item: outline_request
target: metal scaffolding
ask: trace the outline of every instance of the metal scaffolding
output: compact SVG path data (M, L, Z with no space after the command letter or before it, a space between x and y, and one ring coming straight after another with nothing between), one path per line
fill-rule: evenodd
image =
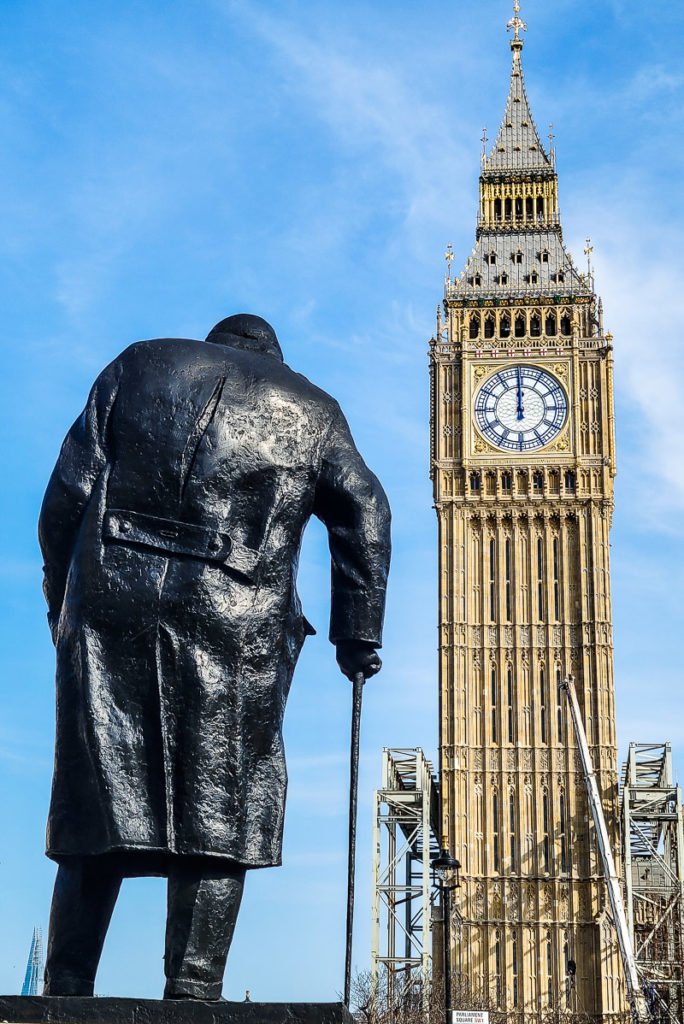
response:
M375 793L373 840L373 900L371 974L373 991L379 994L381 985L387 986L383 994L389 1007L397 1006L419 989L425 1008L429 997L431 955L430 950L431 884L430 861L440 851L437 840L438 810L438 795L433 766L426 758L421 748L383 748L382 788Z
M653 1016L657 1021L684 1023L684 962L682 941L684 933L684 837L681 790L673 781L670 744L631 744L623 772L621 833L625 879L628 925L635 951L637 964Z

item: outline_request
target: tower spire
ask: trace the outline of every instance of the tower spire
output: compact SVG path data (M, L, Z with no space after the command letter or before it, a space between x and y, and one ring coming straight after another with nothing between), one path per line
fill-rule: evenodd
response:
M520 16L520 0L514 0L514 14L507 24L507 30L514 33L510 43L513 54L509 94L503 119L493 148L483 161L483 172L531 170L553 171L553 163L545 151L532 116L525 89L521 56L523 45L522 33L527 30L527 25Z

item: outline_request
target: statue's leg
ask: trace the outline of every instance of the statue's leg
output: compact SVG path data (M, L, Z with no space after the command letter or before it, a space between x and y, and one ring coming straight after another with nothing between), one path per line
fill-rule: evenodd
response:
M199 858L178 858L177 862L169 868L165 963L166 984L164 998L190 998L208 1000L220 999L226 961L238 914L244 885L245 869L238 866L222 867L210 866Z
M108 927L121 884L121 875L101 863L98 858L85 858L72 864L61 864L58 869L52 901L47 948L44 995L56 995L93 996L95 977Z

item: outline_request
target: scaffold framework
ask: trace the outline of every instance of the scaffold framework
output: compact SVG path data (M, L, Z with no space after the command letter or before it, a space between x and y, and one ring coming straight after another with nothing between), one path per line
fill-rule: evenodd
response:
M431 858L440 852L437 840L438 794L433 765L426 758L421 748L383 748L382 788L375 792L373 843L373 898L371 976L373 991L377 993L381 984L386 986L385 996L388 1006L396 1006L419 988L425 1007L429 998L431 963L430 938L431 912Z
M631 743L623 770L621 828L628 925L635 951L638 970L646 993L653 1020L684 1023L684 961L682 941L684 933L684 837L681 789L673 780L670 744Z

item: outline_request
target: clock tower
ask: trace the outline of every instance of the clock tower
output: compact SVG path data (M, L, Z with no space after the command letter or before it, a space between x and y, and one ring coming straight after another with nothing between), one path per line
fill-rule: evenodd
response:
M493 147L484 138L475 248L460 276L452 277L450 249L444 299L431 348L431 467L439 534L440 765L444 843L462 865L462 885L449 928L453 982L452 1006L492 1006L521 1019L540 1014L578 1012L600 1021L614 1020L626 1010L621 967L590 810L561 680L573 673L615 854L618 840L618 791L612 648L609 549L615 467L612 336L604 333L601 301L596 297L587 241L587 270L580 272L564 246L553 145L543 145L529 109L521 60L524 26L516 0L511 29L512 71L505 112Z

